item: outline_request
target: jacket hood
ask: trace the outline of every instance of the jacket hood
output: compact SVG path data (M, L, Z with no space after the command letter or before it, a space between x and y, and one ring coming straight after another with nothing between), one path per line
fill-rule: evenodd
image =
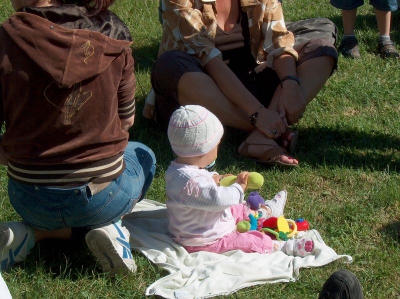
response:
M84 8L73 5L64 5L60 7L42 8L25 8L21 11L15 13L1 25L14 42L59 85L68 87L99 74L107 68L112 61L131 46L131 37L125 24L115 15L111 12L107 11L99 16L92 18L86 17Z

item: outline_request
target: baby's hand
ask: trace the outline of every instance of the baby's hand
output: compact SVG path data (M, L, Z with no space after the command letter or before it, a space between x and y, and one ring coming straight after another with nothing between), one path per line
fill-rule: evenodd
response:
M219 185L220 180L225 177L234 175L232 174L227 174L221 175L215 174L214 173L213 178L217 185L218 183Z
M219 185L219 180L220 182L221 176L218 174L214 174L212 177L216 184Z
M236 182L237 183L242 186L244 192L247 188L247 183L249 176L250 173L248 172L241 172L241 173L237 175Z

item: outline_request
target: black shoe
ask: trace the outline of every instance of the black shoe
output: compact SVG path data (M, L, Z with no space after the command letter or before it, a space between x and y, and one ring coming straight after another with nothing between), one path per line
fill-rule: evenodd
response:
M381 58L399 58L399 54L394 45L394 42L390 40L386 41L379 41L378 44L378 51L380 54Z
M338 50L344 57L349 58L357 59L361 57L358 46L358 42L357 38L352 36L353 37L347 37L342 39L340 44L338 48Z
M351 272L345 269L341 269L333 273L324 284L320 293L318 299L363 299L363 295L361 285L359 281L355 275Z

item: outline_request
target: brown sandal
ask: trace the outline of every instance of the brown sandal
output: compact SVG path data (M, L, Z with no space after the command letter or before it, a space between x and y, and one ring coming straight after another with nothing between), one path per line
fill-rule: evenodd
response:
M295 146L296 146L299 134L299 131L296 131L288 129L284 134L279 137L276 141L280 146L286 149L289 154L291 154L294 152ZM287 147L283 147L283 144L285 140L288 142L288 146ZM292 140L288 140L287 136L288 137L291 134L293 134Z
M239 155L247 157L259 163L264 164L275 165L279 165L291 167L297 167L299 164L295 164L285 163L279 160L282 155L285 155L291 158L286 150L276 144L275 140L271 139L267 139L266 142L258 144L254 143L248 143L244 139L244 144L242 148L238 151ZM252 158L250 155L248 150L250 145L256 145L271 146L260 158Z

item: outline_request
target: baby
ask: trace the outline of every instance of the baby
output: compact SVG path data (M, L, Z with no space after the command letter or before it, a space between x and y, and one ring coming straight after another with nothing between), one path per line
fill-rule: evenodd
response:
M205 108L197 105L189 105L177 109L171 116L168 129L168 136L172 149L177 156L176 160L172 161L166 172L166 181L167 209L169 221L168 228L175 241L185 247L188 252L206 251L210 252L221 253L233 250L241 250L245 252L271 253L280 250L289 255L304 256L312 254L314 245L313 241L307 238L284 241L274 241L268 235L256 230L241 233L236 230L236 223L242 221L247 212L244 202L244 193L247 187L248 172L242 172L237 175L236 182L228 187L220 186L219 181L221 177L218 173L207 170L214 163L217 156L218 146L223 135L224 129L217 117ZM286 199L286 192L281 192L274 199L265 203L271 211L271 215L282 215Z

